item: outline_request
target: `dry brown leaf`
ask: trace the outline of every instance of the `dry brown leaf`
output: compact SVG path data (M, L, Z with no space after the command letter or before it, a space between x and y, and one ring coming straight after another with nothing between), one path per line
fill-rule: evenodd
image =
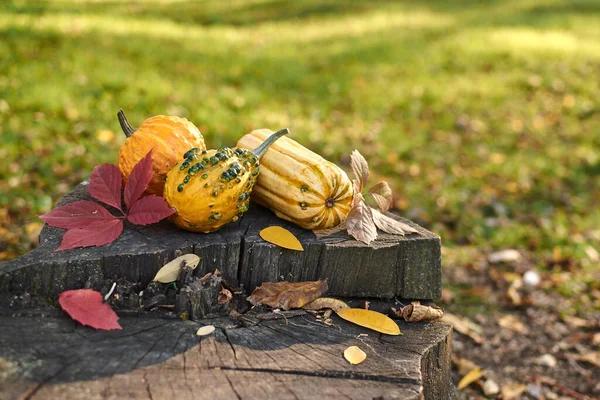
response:
M359 199L355 207L352 208L346 220L346 226L348 233L356 239L368 245L377 238L377 229L373 219L372 209L365 203L360 193L356 193L355 197Z
M289 282L265 282L259 287L257 287L247 299L252 305L261 304L269 306L275 309L279 308L285 310L300 308L323 295L327 290L327 280L322 281L300 282L291 283Z
M376 201L381 211L388 211L391 206L393 202L393 196L392 191L387 182L380 182L375 185L369 189L368 193L372 195L374 200Z
M350 307L346 303L342 301L337 299L324 297L320 297L305 305L301 308L308 310L316 311L324 309L329 309L334 311L337 313L338 311Z
M507 329L523 334L527 334L528 330L521 320L516 316L511 314L505 314L499 317L497 321L499 326L503 328Z
M163 266L157 273L153 280L163 283L169 283L175 281L178 277L181 269L184 265L194 270L200 261L200 257L194 254L186 254L176 258Z
M518 383L511 383L513 384L508 384L503 386L501 390L501 396L503 400L508 400L521 396L526 389L526 385Z
M461 390L467 387L471 384L479 380L483 375L482 371L481 371L480 367L477 366L469 371L466 375L464 375L457 385L457 390Z
M350 322L376 331L382 333L390 335L400 335L401 333L399 327L392 319L381 313L369 310L354 308L346 308L337 312L338 316Z
M358 150L354 150L350 156L350 164L356 178L359 184L359 193L367 182L369 174L369 169L368 164L366 160Z
M411 227L407 224L403 222L399 221L387 216L378 210L371 208L371 211L375 225L381 230L388 233L392 234L396 234L403 235L409 233L418 233L418 231Z
M440 321L445 322L451 324L456 331L469 337L474 340L477 344L481 344L484 341L480 334L482 330L481 327L470 320L466 318L457 316L446 312Z
M228 289L222 288L218 296L218 303L219 305L228 303L230 302L232 298L232 294Z
M291 232L284 228L280 226L269 226L269 227L262 229L259 233L262 238L266 241L281 247L288 249L300 251L304 250L300 242Z
M393 308L392 309L395 314L399 317L404 318L407 322L430 321L436 321L442 318L444 314L444 309L435 305L421 305L420 302L416 301L402 308L401 310L397 311Z
M349 346L344 352L344 356L345 358L350 364L355 365L362 363L366 358L366 353L356 346Z
M600 368L600 353L592 351L590 351L584 354L566 354L567 358L588 363Z

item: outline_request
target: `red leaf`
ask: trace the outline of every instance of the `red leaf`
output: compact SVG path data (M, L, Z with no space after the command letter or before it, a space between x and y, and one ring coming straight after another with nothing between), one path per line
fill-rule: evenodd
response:
M101 222L109 222L115 218L110 212L100 205L92 201L84 200L75 202L57 208L48 213L38 217L51 226L66 229L86 228L92 223Z
M150 195L145 197L144 197L135 202L128 212L127 219L132 223L138 225L145 225L155 223L165 218L174 214L175 210L169 206L162 197L154 195Z
M100 330L121 330L122 328L118 322L119 317L117 315L108 304L104 303L101 293L90 289L79 289L66 291L61 293L58 300L61 307L71 318L80 323Z
M153 176L152 157L151 158L152 148L146 156L139 161L134 167L128 178L124 191L124 197L125 203L128 208L132 206L142 195L147 188Z
M100 166L95 167L90 177L90 180L88 188L89 194L96 199L106 204L121 210L121 194L122 178L119 168L115 165L106 163Z
M109 221L103 221L90 224L87 227L79 229L69 229L64 235L60 247L54 252L81 247L100 246L111 243L117 239L121 234L123 230L123 221L115 218Z

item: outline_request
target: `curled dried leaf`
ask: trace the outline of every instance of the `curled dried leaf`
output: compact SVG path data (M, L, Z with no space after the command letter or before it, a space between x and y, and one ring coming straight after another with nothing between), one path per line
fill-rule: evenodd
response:
M399 317L404 318L407 322L430 321L436 321L442 318L444 314L444 309L434 305L422 305L417 301L410 304L397 311L393 307L392 309L395 314Z
M284 228L279 226L271 226L261 230L259 233L261 237L266 241L281 247L288 249L300 251L304 250L300 242L291 232Z
M385 315L375 311L355 308L346 308L348 309L343 309L337 312L338 316L350 322L376 331L382 333L390 335L400 335L401 333L397 324L391 319Z
M368 164L366 160L358 150L354 150L350 156L350 161L351 167L359 185L359 189L358 192L362 191L362 189L366 184L368 180L369 173L369 169Z
M366 358L366 353L356 346L349 346L344 352L344 357L350 364L355 365L362 363Z
M341 310L350 307L346 303L342 301L337 299L324 297L320 297L307 304L302 307L307 310L318 311L318 310L327 309L335 311L336 313Z
M377 203L381 211L387 211L391 208L393 200L393 196L392 191L387 182L382 182L378 183L369 189L368 193L372 195L374 199Z
M372 209L362 200L362 196L359 192L356 196L359 197L359 200L349 213L346 222L346 226L348 233L356 239L368 245L377 238L377 229L373 219Z
M200 261L200 257L194 254L187 254L176 258L163 266L157 273L153 280L163 283L169 283L174 281L178 278L180 271L183 266L185 261L185 266L194 269L196 268Z
M413 233L419 233L418 231L407 224L398 220L392 218L384 214L378 210L371 208L371 212L375 225L381 230L387 233L401 235Z
M321 281L299 282L292 283L288 282L265 282L259 287L255 289L247 299L252 305L263 304L278 309L288 310L296 308L300 308L318 298L326 292L327 288L327 280Z
M225 288L222 288L218 296L218 303L219 305L229 303L233 297L231 291Z

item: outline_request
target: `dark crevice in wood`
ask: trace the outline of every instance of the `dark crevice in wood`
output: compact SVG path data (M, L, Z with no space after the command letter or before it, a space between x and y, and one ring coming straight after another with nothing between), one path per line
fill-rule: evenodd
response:
M228 329L221 329L227 342L231 348L234 356L234 359L237 360L238 358L236 350L230 338L228 333Z
M150 384L148 379L147 376L147 371L145 371L142 378L144 382L147 395L150 400L153 400L153 396L150 388Z
M336 379L349 379L370 381L409 385L421 385L421 379L403 378L355 373L351 371L312 371L290 370L280 370L264 368L254 368L236 367L222 366L217 368L214 367L209 369L216 369L233 371L254 372L275 374L303 376Z

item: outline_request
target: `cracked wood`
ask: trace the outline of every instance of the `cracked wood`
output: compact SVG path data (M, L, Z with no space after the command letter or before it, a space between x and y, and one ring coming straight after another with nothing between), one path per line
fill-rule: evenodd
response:
M186 232L165 221L159 224L144 227L127 224L122 236L110 245L57 252L53 252L58 246L65 231L47 226L42 231L39 248L17 259L0 264L0 293L19 294L26 292L53 297L65 290L86 287L97 289L105 279L124 278L132 282L148 283L162 265L180 255L193 252L203 258L194 273L200 276L217 268L230 283L243 285L249 293L263 282L274 281L311 281L328 278L329 296L426 299L437 299L441 297L441 246L439 237L409 221L403 220L419 231L422 235L397 236L381 233L378 240L369 247L353 239L343 231L318 239L315 234L278 218L268 210L253 203L248 213L236 223L226 225L218 231L210 234ZM270 225L280 225L297 235L306 251L299 252L282 249L261 239L258 231ZM86 184L81 184L61 200L60 205L80 200L89 200Z
M170 398L187 399L344 398L351 399L392 398L415 399L445 399L453 396L450 375L451 327L443 323L400 323L404 336L385 336L348 323L336 317L332 326L317 323L310 315L281 320L261 321L258 325L234 329L227 318L210 321L218 327L214 335L199 338L194 335L199 324L189 321L125 317L121 319L124 330L110 332L96 331L82 327L56 312L56 316L36 317L0 316L0 383L3 398L45 399L50 398L78 399L115 398L149 399ZM367 361L352 367L342 356L344 348L355 344L367 353Z

